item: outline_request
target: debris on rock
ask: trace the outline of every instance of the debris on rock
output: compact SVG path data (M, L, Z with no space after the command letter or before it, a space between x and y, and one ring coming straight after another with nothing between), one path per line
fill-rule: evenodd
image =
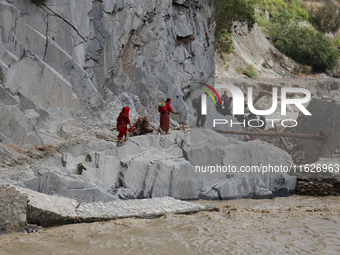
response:
M141 135L151 133L153 132L153 129L151 128L148 120L147 117L138 117L140 118L133 120L135 121L133 125L134 129L134 131L132 133L133 136Z

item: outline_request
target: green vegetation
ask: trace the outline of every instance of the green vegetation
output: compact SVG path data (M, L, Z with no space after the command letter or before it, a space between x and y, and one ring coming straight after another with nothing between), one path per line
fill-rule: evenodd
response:
M216 4L216 11L215 15L217 22L217 26L216 30L218 30L226 28L230 30L234 21L237 21L247 23L249 29L251 29L255 23L255 11L254 6L251 2L244 0L215 0Z
M286 22L295 21L308 21L308 12L302 6L300 0L288 0L290 1L284 0L248 0L255 5L257 9L261 10L265 10L270 13L271 17L271 21L275 23L277 22L282 23L282 21ZM264 17L261 15L257 15L257 21Z
M307 74L307 75L311 73L312 69L312 67L310 66L295 66L293 71L294 75L295 73L296 75L301 73L302 74Z
M227 54L232 52L233 51L232 40L232 35L227 28L223 28L223 26L217 33L217 28L216 31L215 48L219 50L220 52L227 53ZM217 27L219 27L218 25Z
M237 67L237 73L246 75L247 76L251 78L255 78L257 75L256 69L255 69L253 65L248 65L246 69L242 68L244 67L238 66Z
M309 11L310 17L310 21L315 28L320 31L325 33L328 32L333 32L331 33L337 32L340 28L340 8L335 4L331 1L328 1L322 6L318 8L311 8Z
M250 30L256 21L266 35L271 38L272 42L280 51L288 56L294 61L308 67L306 70L299 70L299 73L308 73L312 70L323 71L327 69L331 69L337 66L340 55L338 47L340 47L340 36L331 40L325 36L324 32L332 32L337 31L340 27L340 8L331 2L328 2L318 9L312 9L306 10L299 0L215 0L216 4L216 12L215 16L216 26L216 38L215 49L222 53L230 54L233 50L231 33L233 21L239 21L247 24ZM311 22L315 28L301 25L302 20L304 22ZM241 71L241 67L238 67L238 72L244 73L247 69ZM246 76L252 75L248 69ZM257 11L255 15L255 7Z
M333 44L338 47L340 47L340 35L338 35L338 36L332 39Z
M239 74L243 74L244 69L240 66L237 66L237 73Z
M323 71L328 68L331 69L337 66L337 63L340 55L338 49L332 44L331 40L322 33L312 28L304 27L300 27L296 25L284 26L277 24L276 26L272 26L269 33L272 36L274 45L283 53L292 58L303 65L312 66L313 70Z
M310 66L303 66L300 71L302 73L306 74L310 74L312 70L312 67Z
M215 37L216 39L215 48L221 52L229 53L233 52L231 31L233 22L235 21L239 21L247 24L249 29L251 29L255 23L255 13L253 4L244 0L215 0L216 6L215 18L216 24Z
M249 65L243 72L243 74L244 74L249 77L252 78L256 77L257 75L256 69L255 69L253 65Z
M279 24L283 26L288 26L300 22L309 20L309 15L307 10L302 7L300 0L247 0L254 3L257 9L259 10L256 15L256 21L259 26L265 28L264 31L269 28L274 24ZM265 10L271 16L268 20L265 14Z
M231 56L228 54L223 52L221 53L222 59L226 68L226 70L228 70L230 65L229 61L231 60Z
M317 10L310 9L309 12L305 9L299 0L291 0L287 1L281 0L248 0L254 2L257 9L265 10L270 13L270 20L266 19L264 12L259 12L256 16L257 23L262 27L262 31L268 36L272 38L272 41L276 48L288 56L295 61L306 66L300 69L299 73L308 73L312 70L323 71L334 68L338 65L339 51L336 46L337 40L332 41L321 32L326 32L326 26L330 32L330 28L335 29L336 25L335 21L338 19L340 23L340 15L334 15L339 12L334 8L321 8ZM318 32L316 29L301 25L300 22L305 21L313 21L311 19L320 20L321 24L318 28L325 27ZM313 25L317 23L316 20Z

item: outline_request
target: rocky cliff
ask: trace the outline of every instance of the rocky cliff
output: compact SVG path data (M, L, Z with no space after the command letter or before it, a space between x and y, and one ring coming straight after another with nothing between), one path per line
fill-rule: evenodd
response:
M33 160L30 155L18 157L12 163L15 167L9 165L3 166L0 176L0 181L31 189L46 194L63 196L86 202L103 201L110 201L118 199L150 198L168 196L183 199L224 199L247 198L268 198L278 196L286 196L295 192L296 177L282 171L270 172L255 171L241 172L241 167L248 166L254 166L258 168L263 166L288 167L292 162L291 158L287 153L276 147L261 141L243 142L231 137L227 137L209 129L192 129L187 131L175 131L169 136L152 135L133 137L122 147L116 147L113 143L91 137L82 136L75 140L66 141L58 146L56 150L45 157ZM227 170L229 165L236 170ZM216 166L225 167L223 171Z
M74 119L75 115L87 117L95 112L102 112L105 105L111 115L106 117L110 120L115 119L122 106L130 106L133 116L144 115L156 121L156 104L168 97L173 98L172 106L181 111L183 120L189 119L188 108L184 100L188 96L190 85L198 81L214 84L214 60L213 55L214 23L209 21L213 14L214 8L213 1L98 1L49 1L1 0L0 5L0 67L1 115L9 119L1 124L3 130L11 129L9 125L17 127L10 132L2 132L6 139L18 145L24 145L28 141L35 145L40 145L51 141L45 136L58 140L57 133L66 125L54 124L53 130L47 130L44 124L49 118Z
M295 191L296 178L284 173L276 175L228 173L224 172L214 173L197 172L195 167L214 165L251 166L264 164L289 165L292 159L288 154L268 144L259 141L249 143L241 142L241 138L221 135L211 130L197 129L174 132L168 136L151 135L132 138L121 148L103 139L114 138L114 134L108 130L115 126L118 113L124 105L131 108L131 119L146 115L154 128L158 121L157 103L171 96L173 107L181 113L182 122L192 123L195 119L191 102L190 91L197 82L215 84L215 70L213 50L214 36L214 23L211 19L215 8L212 0L134 1L48 1L0 0L0 112L2 119L0 123L0 145L1 183L9 183L51 195L63 196L87 202L122 199L170 196L183 199L199 199L262 198L291 194ZM211 126L213 117L221 118L212 103L208 102L207 126ZM172 126L177 126L179 120L176 115L171 121Z
M233 44L233 52L228 55L218 55L216 59L216 73L217 83L224 77L233 78L243 76L238 73L238 68L244 69L251 64L256 70L258 76L269 78L291 76L294 66L289 59L289 58L277 50L273 45L266 37L259 26L256 23L250 32L247 26L238 22L235 22L233 28L232 36ZM228 70L224 70L223 66L226 66Z
M340 107L340 98L338 97L331 100L331 98L317 99L313 99L309 105L308 110L311 112L312 116L308 116L300 115L298 120L301 124L296 127L296 132L301 132L313 134L318 134L322 129L328 136L327 143L320 147L317 141L305 140L301 143L307 148L305 156L306 158L306 163L312 163L318 161L320 157L326 157L332 154L340 154L340 133L338 132L340 125L339 115Z

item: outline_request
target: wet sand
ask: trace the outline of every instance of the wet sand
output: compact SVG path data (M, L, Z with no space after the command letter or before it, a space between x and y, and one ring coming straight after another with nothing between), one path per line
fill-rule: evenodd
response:
M320 198L295 195L287 198L278 198L271 200L243 200L221 201L197 201L203 204L207 204L220 207L220 212L202 212L192 215L168 215L155 219L127 219L96 223L68 225L50 228L45 231L36 233L14 233L0 236L0 254L142 254L308 254L340 254L340 197L326 197Z

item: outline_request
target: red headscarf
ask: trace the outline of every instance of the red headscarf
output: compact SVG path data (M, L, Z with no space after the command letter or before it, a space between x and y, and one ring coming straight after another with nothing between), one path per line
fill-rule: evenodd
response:
M129 115L130 108L128 107L124 107L122 111L120 113L119 117L117 119L117 131L121 132L121 128L126 128L127 124L130 124Z
M129 114L130 108L128 107L123 107L125 115L128 116L129 116Z
M165 103L166 109L166 113L169 114L171 113L169 112L173 112L173 109L171 105L170 106L171 101L170 97L169 99L166 99L170 101L166 102Z

